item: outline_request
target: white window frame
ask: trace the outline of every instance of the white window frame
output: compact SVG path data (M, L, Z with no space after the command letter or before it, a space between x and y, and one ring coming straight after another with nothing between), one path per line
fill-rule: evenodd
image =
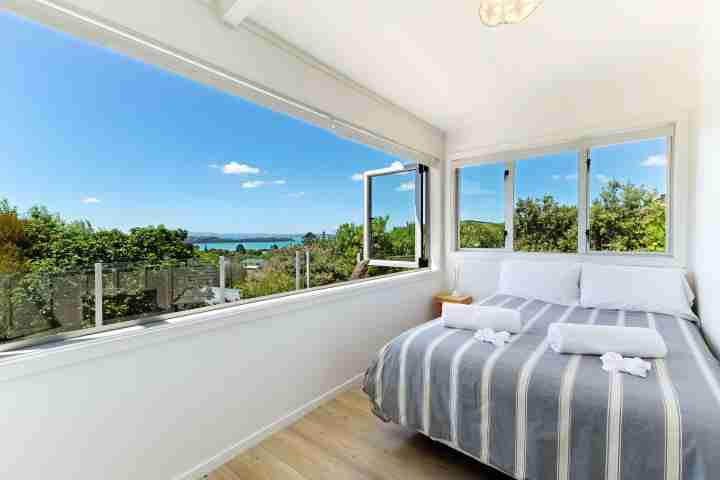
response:
M584 229L578 229L579 235L585 239L584 248L581 252L589 255L614 256L622 255L629 256L673 257L674 253L673 230L673 194L675 154L675 128L667 127L631 134L614 135L597 139L587 146L583 152L584 160L581 167L584 182L581 186L586 197L586 208L582 209L584 217ZM666 237L665 242L666 248L664 252L628 252L605 250L591 250L588 236L591 220L590 211L591 206L590 197L590 181L593 165L591 155L592 148L603 147L650 140L664 138L667 143L666 190L666 213L665 217L666 225L665 231Z
M429 190L429 167L419 164L406 164L401 168L386 168L363 172L364 186L364 217L363 240L363 258L371 266L414 269L428 266L427 253L429 249L429 205L430 201ZM415 253L415 259L411 261L385 260L373 258L372 243L372 199L373 194L372 183L374 178L393 175L401 175L407 173L415 173Z
M501 248L460 248L460 228L461 224L460 211L460 171L462 167L453 169L452 176L454 185L453 189L455 193L453 198L454 206L454 235L455 249L459 251L507 252L513 252L513 246L514 224L513 220L514 208L514 181L515 169L514 162L510 161L489 161L483 163L465 166L469 167L503 163L505 168L503 198L503 210L505 230L505 245Z
M476 157L454 160L451 164L453 180L452 184L453 232L453 251L458 252L480 252L506 254L541 255L615 257L628 257L677 258L676 243L674 205L675 205L676 161L678 127L676 123L656 127L606 135L586 137L573 141L535 148L512 150ZM666 138L668 143L666 214L666 252L637 252L597 251L591 250L587 234L590 224L590 184L589 180L592 169L590 154L592 148L653 139ZM570 151L577 151L578 173L578 196L577 201L578 219L578 248L576 252L523 252L514 250L514 226L516 162L529 158ZM509 173L505 182L505 222L507 234L505 248L461 248L459 236L460 232L460 177L462 168L495 163L504 162Z

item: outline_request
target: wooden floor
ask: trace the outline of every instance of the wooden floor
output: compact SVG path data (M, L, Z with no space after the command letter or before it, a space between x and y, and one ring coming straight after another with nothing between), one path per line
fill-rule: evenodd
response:
M219 468L209 476L210 480L337 480L373 479L412 480L439 479L508 480L508 478L466 456L417 433L408 432L393 424L384 424L370 412L368 400L359 389L353 389L312 412L298 422L273 436Z

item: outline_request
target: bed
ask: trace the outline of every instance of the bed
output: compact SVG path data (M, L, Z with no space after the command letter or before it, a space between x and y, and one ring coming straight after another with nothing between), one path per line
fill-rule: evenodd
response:
M473 340L473 331L445 328L439 318L405 332L385 345L366 372L363 388L378 418L421 432L515 478L536 480L659 479L713 480L720 477L720 368L695 323L678 317L634 311L594 309L561 305L506 295L496 295L480 303L520 310L524 329L502 348ZM653 361L647 379L603 371L598 357L579 355L559 355L547 347L546 334L549 324L557 322L654 327L663 337L670 352L666 358Z

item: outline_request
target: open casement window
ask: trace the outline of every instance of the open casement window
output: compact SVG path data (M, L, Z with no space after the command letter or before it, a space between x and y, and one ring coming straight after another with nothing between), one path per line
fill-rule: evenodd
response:
M428 248L428 240L429 170L427 166L419 164L406 165L364 172L364 258L372 266L403 268L416 268L428 266L427 254Z

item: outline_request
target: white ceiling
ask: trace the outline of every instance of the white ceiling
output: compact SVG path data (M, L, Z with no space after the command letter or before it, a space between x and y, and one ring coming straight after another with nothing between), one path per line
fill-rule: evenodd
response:
M543 111L552 102L577 108L602 91L603 101L632 102L631 95L644 96L650 88L655 102L676 94L687 96L685 85L694 74L699 15L701 0L547 0L531 18L523 24L490 29L483 26L477 16L478 0L306 0L263 0L252 12L251 19L381 95L439 127L448 130L460 128L479 116L489 123L496 112Z

